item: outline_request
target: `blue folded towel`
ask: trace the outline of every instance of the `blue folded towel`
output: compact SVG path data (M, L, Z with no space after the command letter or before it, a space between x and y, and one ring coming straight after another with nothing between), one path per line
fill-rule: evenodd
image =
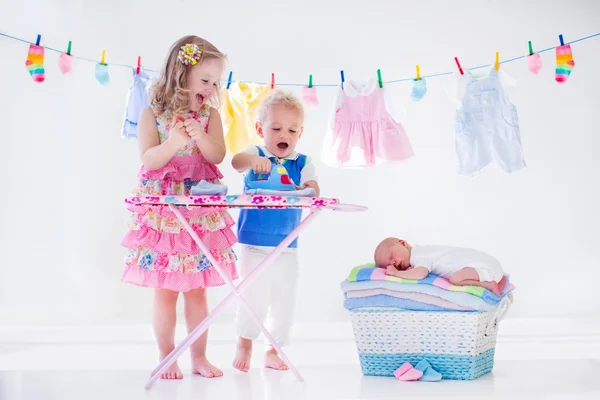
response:
M358 308L380 307L401 309L417 311L448 311L447 309L434 305L420 302L408 299L403 299L385 295L377 295L361 298L349 298L344 301L344 308L351 310Z
M260 189L247 189L244 194L253 195L258 195L281 196L290 196L307 197L311 197L315 196L316 192L313 188L306 188L298 190L282 190Z
M487 303L482 299L465 292L456 292L444 290L435 286L423 284L403 284L387 281L371 281L349 282L345 279L341 284L341 288L343 292L353 290L376 289L381 288L401 292L412 292L423 293L436 296L461 306L476 310L485 311L494 309L496 305Z
M196 195L200 196L205 195L226 195L229 188L225 185L217 184L210 183L205 180L201 180L198 184L190 188L191 195Z

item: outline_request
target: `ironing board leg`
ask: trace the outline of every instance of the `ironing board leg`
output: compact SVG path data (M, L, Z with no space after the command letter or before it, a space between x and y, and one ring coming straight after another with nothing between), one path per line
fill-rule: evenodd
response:
M164 358L152 372L151 377L144 387L148 390L162 373L173 364L182 353L186 350L205 332L212 321L219 312L236 296L253 321L258 325L265 336L300 382L304 380L295 366L285 354L277 342L256 316L242 294L264 270L269 267L288 246L308 225L316 216L321 209L313 208L310 213L258 266L236 287L229 277L225 274L220 265L175 205L169 204L170 208L187 230L225 282L232 290L209 314L168 356Z

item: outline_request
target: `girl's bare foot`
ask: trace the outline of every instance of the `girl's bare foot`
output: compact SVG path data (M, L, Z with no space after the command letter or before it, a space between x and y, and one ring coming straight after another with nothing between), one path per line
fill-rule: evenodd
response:
M177 362L174 362L170 367L161 374L161 379L182 379L183 375L179 367L178 366ZM165 357L161 357L161 361L166 357L165 355Z
M233 367L243 372L248 372L250 368L252 351L252 341L248 339L242 338L240 337L238 341L237 349L235 357L233 363Z
M192 371L194 374L198 374L204 377L209 378L214 378L223 376L223 372L218 368L213 365L208 361L206 357L197 357L192 359Z
M264 366L267 368L278 370L288 370L288 366L279 356L274 348L268 347L265 353Z

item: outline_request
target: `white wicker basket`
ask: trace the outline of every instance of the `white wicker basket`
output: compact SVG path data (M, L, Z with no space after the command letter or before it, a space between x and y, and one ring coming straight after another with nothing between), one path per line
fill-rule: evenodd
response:
M465 380L474 379L491 371L493 367L495 346L498 327L512 300L512 295L503 299L495 310L479 312L429 311L410 311L390 308L356 309L351 311L355 338L362 370L364 375L393 376L393 372L405 362L409 362L414 365L423 359L427 360L435 370L441 373L444 379L456 379Z

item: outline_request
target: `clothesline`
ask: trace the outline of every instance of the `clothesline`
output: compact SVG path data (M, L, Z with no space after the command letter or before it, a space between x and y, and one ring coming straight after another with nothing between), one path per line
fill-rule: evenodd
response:
M0 36L17 41L29 44L35 44L35 43L22 38L0 32ZM600 32L599 32L564 43L567 44L571 44L583 41L600 36ZM422 75L421 78L432 78L454 74L453 70L448 72L443 72L426 75ZM386 81L382 81L383 84L397 83L415 80L414 77L410 77ZM526 55L522 55L501 61L500 64L505 64L526 58ZM292 86L303 87L308 85L305 83L279 83L278 81L277 86ZM240 81L232 80L231 82L251 83L261 85L266 85L271 84L266 82L249 81L241 80ZM133 69L137 67L132 65L113 63L110 64L110 66L120 67ZM78 56L74 56L75 59L89 62L98 63L98 60ZM473 70L491 67L492 63L488 63L469 68L466 69ZM320 87L339 87L339 83L333 84L314 84L311 86ZM61 54L63 51L52 47L44 46L44 48L50 51ZM551 46L538 51L536 53L544 53L552 50L557 46ZM160 71L153 69L147 69L142 67L144 71L157 73ZM222 82L227 82L227 80L222 80Z

